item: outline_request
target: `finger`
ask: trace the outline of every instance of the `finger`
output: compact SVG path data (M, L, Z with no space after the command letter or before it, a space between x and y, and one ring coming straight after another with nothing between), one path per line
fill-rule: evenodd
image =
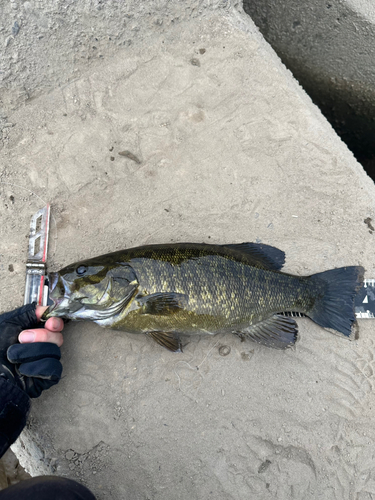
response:
M45 342L53 343L60 347L63 343L63 335L59 332L54 332L44 328L32 330L25 330L21 332L18 338L19 342L22 343Z
M64 322L61 318L57 318L53 317L47 320L45 325L46 329L48 329L52 331L62 331L64 326ZM48 307L41 306L37 306L36 309L36 315L39 322L44 312Z
M37 305L36 308L35 313L38 320L39 322L45 310L49 308L47 306L43 306Z
M45 324L46 328L52 331L62 331L64 324L63 320L60 318L52 317L47 320ZM37 306L35 312L38 320L39 322L44 312L49 307L41 306Z
M63 330L64 326L64 322L61 318L53 317L51 318L50 318L46 321L45 326L46 329L54 332L58 332Z

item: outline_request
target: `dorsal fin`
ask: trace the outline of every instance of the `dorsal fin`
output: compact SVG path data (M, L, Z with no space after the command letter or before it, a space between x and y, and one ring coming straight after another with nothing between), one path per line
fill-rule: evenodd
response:
M280 270L283 266L285 262L285 253L281 250L275 247L269 245L250 242L246 242L239 244L233 244L223 245L226 247L249 255L263 267L267 269L274 270Z

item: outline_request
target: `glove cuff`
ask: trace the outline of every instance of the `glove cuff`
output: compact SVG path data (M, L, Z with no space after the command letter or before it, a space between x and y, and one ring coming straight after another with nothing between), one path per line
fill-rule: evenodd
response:
M0 458L9 447L18 437L26 423L27 417L30 410L30 400L26 393L5 379L0 376L0 401L2 402L2 406L0 410Z

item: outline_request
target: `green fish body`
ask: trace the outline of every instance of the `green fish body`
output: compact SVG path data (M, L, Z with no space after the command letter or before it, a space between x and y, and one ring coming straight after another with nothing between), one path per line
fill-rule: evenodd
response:
M149 335L160 344L173 351L181 350L180 335L212 334L230 332L242 338L249 338L266 346L282 349L295 345L298 329L295 319L277 314L287 311L304 313L321 326L331 328L349 337L354 320L354 298L363 281L363 268L354 266L331 270L311 276L301 277L280 272L285 259L284 252L268 245L249 243L222 246L201 244L182 243L144 246L116 252L70 265L55 273L49 273L50 297L55 303L44 317L58 316L73 319L91 320L104 327Z

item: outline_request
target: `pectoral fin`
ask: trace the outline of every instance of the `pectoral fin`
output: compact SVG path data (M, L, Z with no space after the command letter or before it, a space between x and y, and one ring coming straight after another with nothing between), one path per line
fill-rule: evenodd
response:
M140 298L140 302L144 305L142 305L142 314L163 315L167 315L174 314L179 311L185 308L187 303L187 299L186 295L178 293L157 293Z
M151 336L158 344L173 352L182 352L182 347L180 339L177 333L171 332L150 331L150 332L146 333Z
M298 327L296 322L291 317L287 317L276 315L273 316L261 322L234 333L242 338L248 338L260 344L277 349L285 349L294 345L298 338Z

